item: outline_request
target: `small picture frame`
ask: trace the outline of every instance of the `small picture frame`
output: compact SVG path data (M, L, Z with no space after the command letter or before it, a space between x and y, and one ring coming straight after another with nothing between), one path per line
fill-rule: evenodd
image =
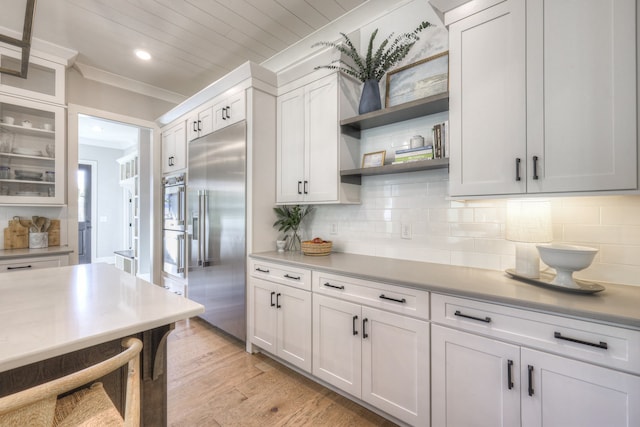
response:
M383 151L373 152L364 154L362 162L362 168L377 167L383 166L384 164L386 151L384 149Z
M448 74L449 52L446 51L397 69L388 72L386 79L386 87L385 108L387 108L415 100L443 93L448 91Z

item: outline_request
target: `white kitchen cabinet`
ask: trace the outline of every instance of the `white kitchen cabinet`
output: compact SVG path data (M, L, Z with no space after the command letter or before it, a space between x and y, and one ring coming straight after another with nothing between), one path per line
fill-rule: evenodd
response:
M634 0L591 0L579 3L563 0L507 0L503 2L471 2L445 15L445 23L449 24L451 157L450 170L450 194L456 196L623 190L637 189L637 78L636 13ZM494 5L481 11L481 3ZM465 16L463 10L474 12Z
M429 424L429 326L427 322L401 315L314 293L313 298L313 374L323 380L409 424L424 426Z
M13 204L43 204L60 205L65 203L65 111L63 107L4 95L0 95L0 158L0 203Z
M432 294L432 384L434 424L445 426L465 426L472 415L473 425L536 426L636 426L640 421L640 331L555 316L454 297ZM458 413L462 408L470 414Z
M192 113L192 114L187 120L187 143L195 139L213 132L213 110L211 105L209 105Z
M244 90L237 93L215 102L212 108L213 114L213 129L217 130L236 123L246 118L246 99Z
M340 168L349 169L357 167L357 159L353 152L357 146L349 147L348 142L349 136L341 134L339 123L341 115L353 116L352 105L343 94L342 86L350 84L348 80L334 73L278 96L277 105L277 180L276 203L359 203L359 186L341 182L340 177Z
M0 261L0 272L12 272L37 269L55 267L65 266L69 264L68 255L64 254L65 255L58 255L35 257L29 257L9 259Z
M0 92L50 103L61 105L66 105L65 94L66 67L62 62L57 62L39 57L38 54L32 51L29 60L27 78L25 79L7 74L0 73ZM12 49L0 47L0 66L16 70L20 70L21 64L21 52Z
M185 122L181 121L162 130L162 172L163 174L183 169L186 167L186 137Z
M309 273L299 269L283 268L276 265L255 262L250 265L251 276L249 280L249 339L253 344L291 364L311 373L312 360L311 339L311 297L310 286L305 277L310 277Z

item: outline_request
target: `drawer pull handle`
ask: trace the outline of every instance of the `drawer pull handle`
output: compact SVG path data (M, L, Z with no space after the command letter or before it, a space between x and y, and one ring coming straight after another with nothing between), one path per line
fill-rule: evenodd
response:
M366 325L368 321L368 318L364 318L362 322L363 337L364 339L368 338L369 335L366 332Z
M276 298L276 308L281 308L281 306L279 301L280 295L281 297L281 293L277 293Z
M333 285L328 282L323 284L325 285L323 286L337 289L343 290L346 288L342 285L338 286L337 285Z
M302 278L299 276L292 276L288 274L285 274L284 277L290 279L296 280L300 280Z
M359 316L355 315L352 320L353 321L352 325L352 329L353 335L357 335L358 333L358 331L356 329L356 322Z
M32 268L32 265L28 265L24 266L12 267L7 267L7 270L26 269L28 269Z
M259 268L258 266L255 270L259 272L265 273L269 273L270 272L267 268L267 270Z
M534 395L533 382L533 372L534 368L532 365L528 365L528 394L529 396L533 396Z
M474 320L483 322L488 323L492 322L490 317L481 318L463 314L458 310L453 314L456 316Z
M581 340L573 338L562 336L560 332L554 332L554 338L581 344L599 348L604 349L608 349L608 344L605 342L601 341L598 343L594 343Z
M275 303L273 302L273 298L275 294L275 292L271 292L270 297L270 306L273 307L275 306Z
M378 298L388 300L401 303L406 303L406 299L405 298L399 299L388 297L383 294L381 294Z
M514 364L513 360L508 360L507 367L507 377L508 389L511 390L514 386L512 375L513 365Z

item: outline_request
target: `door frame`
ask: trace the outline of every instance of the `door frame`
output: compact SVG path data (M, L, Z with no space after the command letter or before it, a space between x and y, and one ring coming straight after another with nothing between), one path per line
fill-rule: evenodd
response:
M162 218L162 209L161 202L162 198L160 180L161 173L160 164L160 129L155 122L76 104L69 103L67 110L67 134L68 138L67 151L67 195L68 243L72 251L69 255L70 266L78 263L78 226L77 189L78 151L79 140L78 133L78 115L83 114L132 125L151 129L153 133L153 139L150 153L151 157L152 171L151 182L153 183L150 197L152 205L151 226L151 250L150 281L154 283L161 283L161 275L162 239L161 234L162 221L154 221L154 218Z
M91 263L96 262L97 240L97 196L98 198L97 190L98 162L93 160L78 160L77 164L89 165L91 168L91 234ZM76 194L76 202L77 200L77 192ZM77 228L77 220L76 222L76 230Z

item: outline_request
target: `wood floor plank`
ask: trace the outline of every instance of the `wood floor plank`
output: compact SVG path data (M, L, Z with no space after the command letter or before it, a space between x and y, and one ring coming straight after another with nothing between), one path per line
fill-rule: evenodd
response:
M394 426L396 425L361 406L299 374L262 354L250 354L246 352L243 343L215 328L198 317L177 323L168 340L168 418L170 427L184 427L205 426L210 427L249 426Z

